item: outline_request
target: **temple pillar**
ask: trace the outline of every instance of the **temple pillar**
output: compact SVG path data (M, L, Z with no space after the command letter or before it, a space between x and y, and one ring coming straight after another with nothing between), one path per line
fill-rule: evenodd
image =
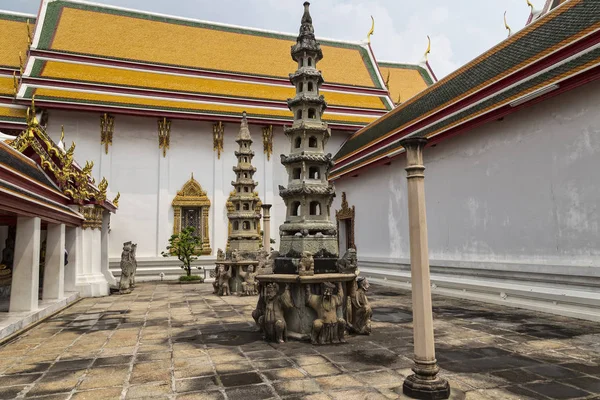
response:
M65 224L51 224L49 223L47 227L46 250L42 296L43 300L58 300L64 298L64 271L65 249Z
M110 285L116 285L117 283L115 278L109 268L109 240L110 218L110 211L104 210L102 215L101 238L101 270L103 275Z
M169 243L169 239L173 233L173 230L169 220L171 209L171 198L169 192L169 152L163 153L163 151L159 149L158 156L158 176L157 209L157 218L156 251L155 253L156 257L162 257L161 252L166 250ZM133 237L127 240L135 240Z
M80 212L84 215L85 219L81 232L81 262L81 274L78 273L77 280L77 289L82 297L91 297L109 295L109 284L102 272L101 259L101 252L102 242L101 237L102 217L103 209L98 206L87 206L80 208Z
M407 173L410 252L411 268L414 342L414 361L413 374L406 378L403 387L403 393L411 398L420 399L447 399L450 394L450 388L448 382L438 376L439 369L435 356L435 352L430 277L424 183L423 149L428 139L424 138L409 138L400 142L406 151L407 165L406 169Z
M263 247L266 251L270 252L270 238L271 240L270 231L270 210L272 206L271 204L262 204L263 218Z
M41 221L39 217L17 217L17 223L14 258L9 312L27 312L36 310L38 307L39 285Z
M77 284L78 270L82 268L77 265L81 263L81 251L78 251L77 247L78 243L81 243L81 227L67 227L65 235L66 259L66 264L64 268L64 290L67 292L73 292L77 291Z

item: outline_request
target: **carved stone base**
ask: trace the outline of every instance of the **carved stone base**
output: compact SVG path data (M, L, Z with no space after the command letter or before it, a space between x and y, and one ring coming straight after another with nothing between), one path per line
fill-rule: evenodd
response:
M415 366L411 369L416 373L406 378L403 385L403 393L411 398L423 400L443 400L450 398L450 387L448 382L438 376L439 369L436 360L430 361L419 360L415 359Z
M250 240L252 239L241 239L239 240L230 240L230 249L233 250L243 251L250 252L258 252L260 244L260 239Z

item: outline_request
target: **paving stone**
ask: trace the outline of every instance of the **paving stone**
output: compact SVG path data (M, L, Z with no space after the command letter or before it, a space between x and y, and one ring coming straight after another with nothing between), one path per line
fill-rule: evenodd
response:
M255 384L263 382L261 377L255 372L250 372L248 373L237 374L227 375L220 375L219 378L222 385L227 388L230 387L243 386Z
M0 387L0 398L5 399L11 399L17 396L26 386L11 386L9 387Z
M43 374L38 373L36 374L10 375L4 376L0 376L0 387L10 386L23 385L29 384L34 382Z
M266 385L254 385L250 386L245 386L234 388L226 389L225 392L229 400L243 400L254 399L258 400L263 399L268 399L274 397L272 390Z
M358 373L354 375L357 379L362 381L367 384L374 387L393 387L400 386L404 383L404 378L398 374L390 371L385 370L383 371L376 371L372 372Z
M305 378L305 375L299 370L295 368L285 368L281 369L277 369L262 372L270 381L277 381L284 380Z
M178 393L193 392L197 391L215 389L218 387L216 375L210 377L203 377L190 379L178 380L176 382L176 390Z
M584 376L586 377L581 377L570 379L565 380L564 383L575 386L588 392L596 394L600 394L600 379Z
M332 392L328 393L333 399L340 400L374 400L387 399L387 397L380 393L376 391L367 389L359 390L361 389L355 389L353 390L348 390L336 392Z
M273 386L279 395L284 396L315 393L321 391L318 385L314 379L300 379L298 380L292 380L279 382L275 382Z
M220 400L225 399L225 395L218 391L212 391L208 392L187 393L182 395L178 395L176 400Z
M112 400L120 398L122 390L121 386L116 388L112 388L95 390L83 391L79 391L75 393L71 399L74 400Z
M534 392L553 399L572 399L587 396L591 394L586 391L573 387L569 386L556 382L541 382L539 383L532 383L523 385L524 389L530 390Z
M170 383L162 383L160 384L155 384L139 385L130 387L127 392L126 399L142 399L165 398L171 391L171 387Z
M364 383L351 376L347 375L342 375L340 376L335 376L321 377L316 379L316 381L323 390L327 391L346 388L357 387L363 387Z
M304 365L302 368L312 376L315 377L334 375L340 374L342 372L340 369L329 363L325 364Z

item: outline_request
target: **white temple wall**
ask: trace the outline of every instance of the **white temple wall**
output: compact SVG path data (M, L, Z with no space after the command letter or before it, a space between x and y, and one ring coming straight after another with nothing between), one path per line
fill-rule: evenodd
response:
M65 140L68 148L72 140L76 142L75 158L82 166L87 159L94 162L93 176L98 184L104 175L109 182L108 198L112 199L120 191L119 210L111 217L109 253L113 271L120 258L123 242L130 240L138 244L137 253L138 261L152 263L156 277L162 265L169 262L162 259L160 252L165 250L173 230L173 217L172 200L192 174L206 192L211 201L209 216L209 234L213 255L201 257L201 263L213 263L218 248L225 249L228 229L226 201L233 188L231 184L235 177L232 167L238 162L233 152L239 148L235 140L239 130L239 123L225 123L224 148L219 159L213 148L213 122L172 120L170 135L170 146L164 158L158 146L158 133L157 118L115 115L113 142L106 155L100 140L100 113L50 110L48 132L54 140L59 140L61 125L65 126ZM263 149L261 125L250 125L255 155L252 163L257 169L255 179L258 183L257 190L262 201L273 205L271 212L271 235L277 242L273 247L278 249L278 229L285 219L285 206L278 193L278 185L287 186L288 178L285 169L281 164L279 155L290 153L290 144L281 127L273 127L273 153L268 161ZM348 132L334 131L325 151L335 154L348 136Z
M597 172L600 168L600 114L596 111L600 100L600 82L595 82L543 102L440 143L434 148L425 149L425 186L432 279L441 293L494 301L599 320L600 290L600 221L598 210L600 199ZM374 279L404 285L410 280L406 188L405 157L362 173L356 178L344 178L336 183L338 197L334 205L339 210L341 192L345 190L350 207L356 205L355 234L361 270Z

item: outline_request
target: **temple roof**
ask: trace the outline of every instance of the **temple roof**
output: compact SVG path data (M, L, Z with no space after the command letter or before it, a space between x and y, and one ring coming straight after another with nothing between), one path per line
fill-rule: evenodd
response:
M427 64L419 65L398 63L394 62L379 61L378 65L391 97L396 105L405 101L424 90L435 82L435 77Z
M40 107L72 109L208 120L239 120L242 111L247 110L249 122L285 125L293 119L284 100L294 96L295 91L289 80L289 75L297 66L289 57L290 47L297 42L295 35L167 16L72 0L43 0L28 55L26 17L0 11L0 36L10 45L0 47L0 52L7 52L11 70L0 70L0 96L12 96L14 89L12 73L19 68L18 52L23 53L24 75L18 86L17 104L25 105L34 94ZM326 82L321 88L330 103L326 120L334 128L356 130L394 108L369 44L316 38L327 57L319 64ZM401 96L406 99L414 95L414 87L423 86L424 77L418 74L407 74L407 79L415 80ZM0 122L8 112L0 109ZM24 124L24 112L21 108L20 122ZM5 25L17 18L18 25ZM29 16L33 25L35 17Z
M387 162L404 151L398 142L404 138L414 136L430 138L430 144L490 121L494 121L525 106L589 82L599 77L600 51L597 46L600 41L598 16L600 12L600 3L596 0L571 0L562 4L459 69L403 103L395 109L354 134L342 147L335 157L335 165L330 174L330 179L336 179L371 165Z

